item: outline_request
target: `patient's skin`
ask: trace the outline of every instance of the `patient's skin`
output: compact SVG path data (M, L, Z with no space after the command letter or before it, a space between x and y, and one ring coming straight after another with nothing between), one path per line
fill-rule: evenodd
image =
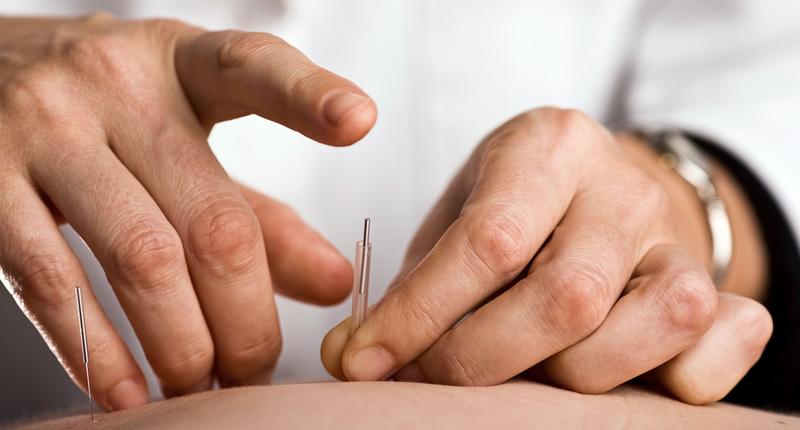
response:
M545 428L760 428L795 428L800 425L800 418L721 403L705 406L691 406L634 386L622 386L604 395L586 395L525 381L515 381L492 387L462 387L396 382L317 383L239 388L208 392L159 402L142 407L98 416L93 424L88 423L88 416L84 415L42 422L23 427L27 429L81 429L130 428L171 429L180 428L203 429L322 428L375 429L414 428L424 424L426 428L449 429Z

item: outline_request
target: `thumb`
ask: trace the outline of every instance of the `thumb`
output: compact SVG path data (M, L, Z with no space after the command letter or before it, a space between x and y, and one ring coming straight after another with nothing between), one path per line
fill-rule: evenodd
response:
M265 33L248 33L236 31L205 32L194 29L178 39L175 52L176 72L186 94L204 125L210 128L214 123L253 113L284 125L320 142L336 146L350 145L363 137L375 123L377 112L374 102L355 84L316 65L299 51L278 37Z

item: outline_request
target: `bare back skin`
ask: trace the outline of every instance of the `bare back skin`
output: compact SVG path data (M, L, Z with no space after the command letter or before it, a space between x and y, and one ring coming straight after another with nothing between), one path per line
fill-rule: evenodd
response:
M324 428L375 429L425 428L448 429L552 428L566 429L575 428L678 428L733 429L737 428L784 429L800 427L800 418L723 403L701 406L692 406L635 386L622 386L604 395L586 395L526 381L515 381L492 387L459 387L397 382L314 383L240 388L207 392L153 403L143 407L98 416L91 425L86 414L25 425L20 429L126 429L130 428L167 429L185 428L198 429Z

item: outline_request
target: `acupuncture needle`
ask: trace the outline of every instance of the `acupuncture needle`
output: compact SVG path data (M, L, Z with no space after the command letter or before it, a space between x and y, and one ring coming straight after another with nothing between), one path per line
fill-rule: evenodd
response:
M356 243L355 262L355 267L357 275L354 279L352 295L352 302L351 325L350 331L351 335L362 325L366 317L368 298L369 282L371 259L371 251L370 232L371 222L370 218L365 218L364 222L362 239Z
M86 331L85 327L84 308L81 289L78 285L75 288L76 300L80 332L82 351L82 355L85 371L90 415L90 422L94 422L93 403L93 398L91 388L89 368L89 355L87 341Z

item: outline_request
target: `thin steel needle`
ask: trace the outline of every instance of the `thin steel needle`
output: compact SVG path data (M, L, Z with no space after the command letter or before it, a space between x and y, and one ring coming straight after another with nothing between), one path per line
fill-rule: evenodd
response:
M89 369L89 358L84 315L84 309L81 290L80 286L76 286L75 290L80 332L81 340L83 363L84 363L87 385L87 389L89 400L90 422L94 422L93 405L93 400L91 388Z
M368 263L364 259L360 268L360 275L359 288L360 286L359 294L365 294L368 282L366 282L368 274ZM371 220L368 216L364 221L363 237L362 241L362 245L365 249L369 247L370 243L370 234Z

